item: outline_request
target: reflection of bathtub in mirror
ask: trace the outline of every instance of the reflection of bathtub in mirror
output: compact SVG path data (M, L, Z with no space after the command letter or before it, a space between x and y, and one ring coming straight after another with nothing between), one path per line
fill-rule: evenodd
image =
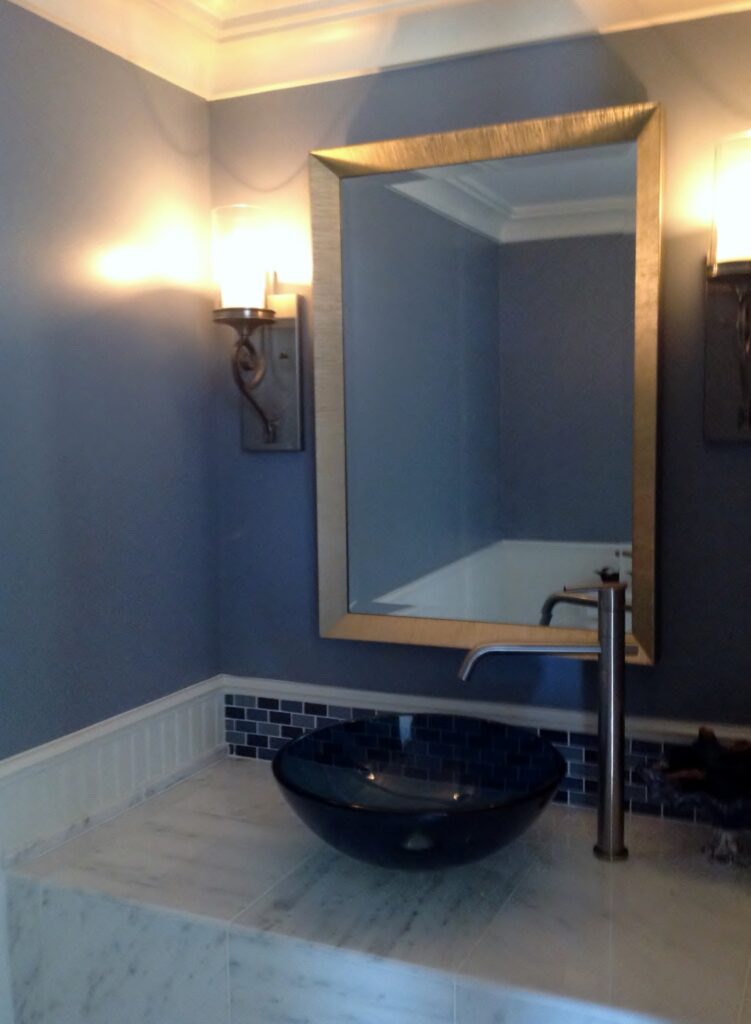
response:
M630 584L631 561L629 544L623 542L601 543L519 540L512 539L495 542L373 598L359 602L351 611L372 614L486 621L495 621L503 614L509 622L526 623L539 621L543 605L548 597L565 586L597 579L595 573L607 566L618 572L620 578ZM597 623L597 608L592 607L557 604L550 624L555 627L593 629ZM630 612L626 622L627 631L631 629ZM627 604L632 600L629 586Z

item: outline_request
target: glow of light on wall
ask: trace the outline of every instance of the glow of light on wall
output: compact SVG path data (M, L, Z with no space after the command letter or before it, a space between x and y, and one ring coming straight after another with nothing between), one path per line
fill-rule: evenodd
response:
M310 239L307 225L298 221L269 219L267 234L268 269L274 271L279 281L297 285L311 284L312 279L312 256Z
M95 277L109 284L120 287L157 287L200 288L205 287L207 276L202 235L197 225L189 217L171 214L157 218L135 236L97 250L92 256L92 269Z
M715 164L713 249L710 261L717 265L733 262L751 261L751 131L725 140L717 146Z

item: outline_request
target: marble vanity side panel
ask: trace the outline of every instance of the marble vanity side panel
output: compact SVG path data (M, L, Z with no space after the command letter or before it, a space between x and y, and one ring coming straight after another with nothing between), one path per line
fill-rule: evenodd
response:
M226 927L193 917L177 915L74 890L44 887L41 906L46 1022L57 1024L221 1024L228 1020L227 936Z
M10 1011L12 1024L42 1024L43 1015L42 952L41 946L40 909L41 890L38 884L23 877L8 873L5 878L7 898L6 910L7 932L7 956L9 991L0 1001L0 1014ZM6 936L0 936L0 942L5 941Z
M526 993L502 987L468 983L456 983L456 1011L455 1024L548 1024L663 1024L655 1019L602 1007L589 1006L581 1002L554 998L538 993Z
M230 933L230 980L231 1024L406 1024L453 1024L453 980L450 975L265 933L234 929Z

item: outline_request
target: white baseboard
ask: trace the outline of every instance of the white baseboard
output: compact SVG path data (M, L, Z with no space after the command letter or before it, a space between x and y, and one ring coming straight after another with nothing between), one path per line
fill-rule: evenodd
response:
M81 830L122 811L225 754L222 687L219 677L183 689L173 694L0 762L0 864L6 864L19 856L39 853Z

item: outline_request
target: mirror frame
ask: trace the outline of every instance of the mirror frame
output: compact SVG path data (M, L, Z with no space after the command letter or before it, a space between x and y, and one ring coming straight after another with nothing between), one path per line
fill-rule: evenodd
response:
M628 661L651 665L655 656L655 561L658 315L660 260L660 213L662 158L662 114L658 104L644 103L316 151L310 153L310 176L314 273L313 304L315 331L315 399L319 618L322 637L468 649L488 642L561 643L591 643L594 630L488 622L351 613L348 606L347 535L341 228L341 181L346 178L634 141L637 148L636 191L633 450L632 519L633 581L632 631L626 642L636 649Z

